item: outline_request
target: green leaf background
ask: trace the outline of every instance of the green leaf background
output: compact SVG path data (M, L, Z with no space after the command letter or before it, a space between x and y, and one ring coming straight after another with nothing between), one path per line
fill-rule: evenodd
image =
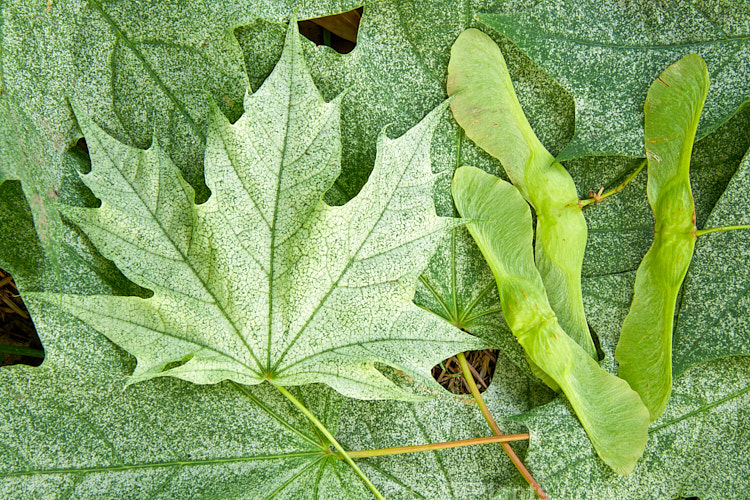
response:
M258 88L280 56L285 21L294 10L301 19L350 10L362 2L215 2L32 1L10 0L0 5L0 180L20 179L0 185L0 266L14 274L22 291L145 294L99 254L83 234L55 211L55 202L96 203L77 178L76 169L87 169L87 157L73 146L80 136L66 97L74 97L86 114L117 139L140 148L149 146L153 130L202 200L209 196L201 173L208 95L232 122L241 115L245 85ZM106 497L126 490L132 498L210 496L301 498L367 498L369 494L347 466L319 456L314 430L287 404L260 389L250 392L269 407L262 410L244 390L228 385L207 388L160 379L121 390L134 361L99 334L66 316L47 313L30 304L48 358L40 368L0 368L0 491L5 497L68 496ZM730 356L748 355L747 236L742 233L713 234L699 240L678 307L675 355L675 390L666 414L653 425L644 461L632 476L616 479L603 467L565 403L559 400L517 417L555 397L528 374L523 355L504 324L490 274L465 230L459 228L433 257L414 301L502 349L487 400L497 418L512 417L531 429L527 467L554 498L622 498L700 496L738 499L748 487L747 361ZM650 80L692 46L661 52L631 50L626 81L613 92L606 81L586 87L588 51L569 46L550 59L541 56L540 22L554 33L578 32L596 41L599 10L592 2L513 2L393 0L365 4L356 50L345 55L306 42L307 63L326 101L342 92L343 174L326 198L341 204L359 191L374 163L376 135L388 123L390 136L401 135L444 99L449 47L463 28L479 27L499 41L530 123L551 153L625 155L578 158L565 163L583 196L591 189L614 187L639 163L628 156L642 156L641 107ZM748 222L747 159L741 162L750 144L750 110L734 111L748 97L746 41L730 45L701 45L714 81L702 132L707 136L695 145L691 174L699 227ZM604 366L613 369L611 353L630 300L635 269L651 243L652 226L643 173L622 193L585 211L590 233L584 265L584 291L590 324L598 339ZM348 449L415 444L490 434L475 407L464 399L415 403L351 402L317 386L297 392ZM529 494L497 444L424 454L361 460L361 466L388 498L505 498ZM670 43L699 32L708 43L719 29L741 38L750 32L750 14L742 2L710 2L704 16L686 1L672 22L661 2L628 3L646 25L631 36L647 38L655 30ZM454 215L448 187L455 166L468 163L499 175L503 168L468 141L446 112L432 143L433 170L441 174L434 193L440 215ZM481 13L502 14L507 40L474 17ZM278 458L259 461L260 444L269 442ZM609 124L626 124L612 133Z
M707 61L712 81L711 91L703 114L699 136L705 136L727 120L741 104L750 98L750 35L748 21L750 6L741 0L724 0L663 2L602 0L574 1L555 0L540 2L531 9L509 15L486 14L479 17L482 21L506 36L558 79L576 100L576 134L558 159L568 159L586 155L617 155L643 156L643 104L649 84L669 65L688 53L698 53Z

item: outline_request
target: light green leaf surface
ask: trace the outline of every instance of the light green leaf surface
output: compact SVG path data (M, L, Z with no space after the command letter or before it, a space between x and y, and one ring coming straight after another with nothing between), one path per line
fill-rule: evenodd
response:
M655 219L654 242L641 263L637 272L632 306L623 324L615 355L619 365L619 373L641 397L654 420L661 414L666 406L672 386L672 342L674 318L677 297L692 257L696 239L696 217L689 176L690 162L694 139L709 85L708 72L704 61L699 55L690 54L667 68L650 87L645 106L645 138L648 163L648 197Z
M448 71L447 93L452 96L451 107L455 119L473 141L501 162L510 180L535 210L537 224L535 246L535 258L552 307L565 331L594 359L596 354L584 313L581 295L581 274L587 231L576 188L570 175L541 144L526 118L517 97L502 53L493 40L479 30L471 29L461 33L452 48Z
M581 347L562 330L547 300L543 283L533 261L532 242L533 234L530 211L520 194L513 186L474 167L463 167L457 170L453 183L453 192L457 207L462 216L470 221L467 226L486 259L496 278L504 315L511 330L532 361L560 386L570 402L599 455L612 469L621 474L630 473L643 452L648 424L648 413L637 394L628 387L627 383L602 369Z
M171 375L200 385L229 379L248 385L268 380L281 386L323 382L350 396L364 398L411 397L381 375L373 363L385 363L432 384L431 366L460 350L478 348L484 344L412 304L416 278L453 221L435 216L428 147L441 107L396 141L380 136L380 154L370 180L357 197L342 207L330 207L320 200L339 171L338 100L325 104L308 76L293 23L282 58L261 89L245 98L245 114L233 126L217 111L211 116L205 170L212 197L204 204L195 206L193 192L156 141L146 152L118 143L81 114L80 124L87 138L94 168L82 179L103 202L100 209L72 208L63 211L132 281L155 292L151 299L74 295L47 295L40 298L67 311L103 333L139 359L131 382Z
M566 159L588 155L614 155L641 156L643 152L643 119L642 106L648 87L663 69L686 54L698 53L705 59L711 72L712 88L698 135L702 137L714 130L735 113L738 107L750 98L750 6L742 0L695 2L688 0L673 2L622 2L615 0L549 0L540 2L533 8L509 15L500 15L487 9L479 19L511 40L572 93L576 102L576 136L557 159Z
M490 1L462 2L447 0L426 3L420 0L379 2L365 7L355 50L349 54L338 54L326 47L305 47L313 76L327 98L331 98L346 88L342 101L342 174L326 198L339 203L356 193L364 180L374 157L374 141L378 130L387 123L394 134L407 130L425 113L444 99L447 67L451 46L460 32L478 24L471 13L485 9L515 9L525 4ZM528 367L522 351L504 324L499 311L493 278L467 231L456 228L454 238L441 243L418 287L415 302L442 316L447 316L439 301L465 314L459 325L496 346L528 373ZM510 44L504 41L514 85L523 90L519 97L542 141L552 151L558 150L571 134L572 114L571 99L557 84ZM456 167L464 163L478 165L494 173L503 172L499 163L469 141L447 112L437 127L432 146L433 170L443 174L436 180L435 197L438 213L445 216L455 215L450 190L450 180ZM265 28L281 32L278 27L256 25L236 32L246 55L246 67L251 67Z

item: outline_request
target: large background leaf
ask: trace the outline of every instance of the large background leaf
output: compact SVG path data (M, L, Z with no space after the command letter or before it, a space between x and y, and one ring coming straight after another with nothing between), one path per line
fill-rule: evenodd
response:
M678 374L696 364L720 357L736 355L750 355L750 269L747 264L750 256L750 230L703 235L696 243L696 252L685 285L674 338L674 371ZM748 153L705 223L707 227L716 227L750 223L750 153Z
M78 135L64 94L83 99L83 110L120 140L145 147L153 128L177 131L176 139L161 144L176 158L203 155L183 118L130 48L91 5L84 2L52 2L48 13L46 1L18 1L3 3L2 44L2 85L0 178L21 178L46 244L61 252L57 282L54 267L45 261L31 226L9 225L7 216L25 207L17 183L11 184L14 196L3 196L1 264L20 276L24 291L50 283L53 291L71 291L70 285L96 293L144 294L94 251L90 242L66 222L57 233L44 228L54 223L54 214L42 211L58 189L64 200L81 187L75 168L86 168L85 154L66 151ZM341 104L344 120L343 177L329 198L340 203L352 196L363 183L374 162L376 133L389 122L391 137L408 129L444 98L444 80L450 46L463 28L477 27L476 12L508 14L531 7L533 2L476 2L405 0L366 4L356 50L346 56L307 43L306 53L317 84L328 100L350 87ZM253 89L260 86L280 55L288 4L227 2L209 12L197 3L175 5L106 1L101 6L144 53L165 64L154 69L164 83L183 89L180 93L202 101L205 87L229 119L243 113L238 101L244 90L242 59ZM158 437L141 446L143 428L158 429L173 422L194 441L186 452L174 448L177 457L201 448L205 457L227 457L215 440L208 444L197 433L215 424L212 414L192 414L181 422L153 409L156 396L175 412L204 391L176 382L147 382L176 392L175 398L134 386L127 390L148 393L124 406L112 402L133 362L92 330L69 331L64 317L41 332L49 358L70 344L70 355L50 366L50 401L71 390L63 373L76 363L104 363L103 373L79 371L80 399L70 406L83 408L81 418L91 414L94 399L117 410L98 414L130 430L122 436L133 464L163 459L172 450ZM633 288L627 272L635 269L650 243L652 230L643 174L624 192L585 211L591 230L584 271L588 277L611 274L605 287L585 282L589 296L608 289L627 308ZM573 99L522 52L496 33L490 33L503 49L521 101L535 131L553 154L559 153L573 134ZM750 145L750 113L744 112L696 145L691 174L701 228ZM475 250L468 239L454 246L449 239L431 263L428 277L444 301L465 310L486 287L488 269L469 258ZM492 456L466 457L462 451L448 461L431 454L413 467L402 467L404 456L378 460L393 482L401 481L413 489L396 492L379 479L377 484L396 497L418 497L422 481L435 481L434 471L488 462L499 476L487 488L496 488L498 499L521 493L522 485L502 483L511 465L493 462ZM447 113L433 140L433 169L444 173L435 192L441 216L454 214L448 191L450 174L458 164L473 164L499 175L502 169L464 138ZM607 157L566 162L583 196L590 189L614 186L639 163L625 158ZM37 416L55 411L40 403L37 414L4 413L3 439L17 440L25 429L34 429L39 443L52 443L40 457L46 468L55 467L56 447L64 445L59 426L35 424ZM551 397L528 378L500 371L487 394L519 389L492 410L508 417ZM472 330L484 337L505 339L498 344L513 358L513 340L496 311L495 290L491 287L473 309ZM40 369L2 369L4 391L10 391L8 382L40 393L46 386L33 383ZM358 7L358 2L317 2L299 7L300 19ZM586 307L596 334L605 325L617 332L622 318L608 312L596 316L590 299ZM194 484L206 483L203 493L229 491L210 481L213 465L190 468ZM704 446L719 449L741 437L747 425L738 419L736 426ZM422 433L394 416L391 446ZM457 498L474 490L459 486L469 478L440 472L438 486L451 482ZM200 162L179 166L200 192L203 181ZM672 488L670 475L653 474L641 491ZM117 380L94 390L87 376L114 371ZM420 302L438 313L440 306L427 289L419 289ZM585 496L590 490L589 476L582 475L570 496ZM220 475L231 487L249 482L249 476ZM225 31L235 25L240 49L233 49ZM184 107L205 118L206 106L187 102ZM588 445L579 426L571 446ZM218 433L243 432L222 421ZM662 66L643 78L643 93ZM230 405L237 395L222 387L220 392ZM16 392L8 401L25 401L34 396ZM707 458L711 463L732 465L730 458ZM68 430L81 417L61 418ZM442 412L431 407L447 423L454 409ZM202 68L198 73L186 70L183 60ZM361 418L351 413L345 420L348 428ZM536 477L548 477L544 464L535 469ZM336 436L352 448L356 445L340 431ZM628 154L641 155L637 138ZM455 281L449 267L453 258L457 264ZM237 412L255 412L249 402ZM498 369L511 368L501 355ZM454 287L476 282L474 289ZM464 436L482 434L482 426ZM131 101L124 89L137 92ZM734 334L748 338L742 327ZM600 344L614 343L600 335ZM459 228L457 242L467 234ZM564 435L555 444L566 446ZM90 78L80 75L93 68Z
M639 156L643 155L643 104L649 85L667 66L689 53L698 53L706 60L711 76L711 88L698 133L701 137L715 129L735 112L742 103L750 98L750 6L742 0L696 2L689 0L663 3L647 1L622 2L615 0L540 1L534 8L508 16L498 15L488 10L480 19L510 39L553 75L574 95L576 102L576 134L558 159L565 159L587 155L613 154Z

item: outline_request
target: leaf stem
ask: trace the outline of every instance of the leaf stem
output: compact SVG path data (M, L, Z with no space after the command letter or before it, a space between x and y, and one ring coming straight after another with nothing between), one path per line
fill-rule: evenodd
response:
M479 391L470 369L464 353L458 353L456 356L459 362L463 375L469 386L471 393L479 407L485 419L495 435L500 436L504 434L502 432L489 411Z
M272 384L283 395L308 418L311 423L320 430L323 434L337 450L340 457L344 459L360 477L378 500L385 500L383 496L377 489L367 476L363 472L354 462L346 450L338 443L334 437L323 424L298 400L287 390L283 386Z
M644 159L636 170L627 177L623 182L613 189L605 193L596 193L592 190L590 193L590 198L585 200L580 200L579 204L582 208L593 203L598 203L607 198L619 192L630 182L634 179L647 164L647 160Z
M468 384L472 395L477 403L485 419L496 436L503 436L502 432L489 411L478 389L470 369L464 353L460 353L456 356L461 367L464 377ZM515 452L507 442L503 442L502 445L504 450L512 462L519 472L534 490L540 499L550 500L542 488L527 469Z
M697 237L716 232L736 230L745 229L750 229L750 225L735 225L733 226L728 226L709 228L696 231L695 233Z
M436 450L475 445L497 443L504 443L510 441L526 440L530 438L528 433L520 433L518 434L484 437L429 444L366 450L348 452L349 457L354 458L361 458L410 453Z

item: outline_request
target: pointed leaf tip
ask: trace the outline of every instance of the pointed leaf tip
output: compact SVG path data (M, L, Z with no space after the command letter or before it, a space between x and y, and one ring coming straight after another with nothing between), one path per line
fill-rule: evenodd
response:
M351 397L421 399L424 395L409 393L383 376L374 363L387 364L409 374L430 390L442 391L429 374L431 366L456 353L485 344L411 303L417 277L452 223L434 214L430 146L436 124L448 103L444 102L400 138L381 141L372 177L353 200L341 207L331 207L320 201L341 170L340 97L326 104L309 75L292 22L279 63L260 88L246 98L244 114L233 125L211 104L205 155L205 180L212 194L208 201L196 207L191 190L167 155L156 144L146 152L123 145L92 125L86 132L106 144L107 155L92 154L93 174L83 180L104 203L100 209L76 209L73 218L99 249L134 282L155 292L151 298L63 295L61 308L104 334L137 358L138 363L130 383L168 375L202 385L232 380L242 384L261 384L271 372L277 385L324 383ZM165 371L167 365L183 360L192 355L190 361Z

